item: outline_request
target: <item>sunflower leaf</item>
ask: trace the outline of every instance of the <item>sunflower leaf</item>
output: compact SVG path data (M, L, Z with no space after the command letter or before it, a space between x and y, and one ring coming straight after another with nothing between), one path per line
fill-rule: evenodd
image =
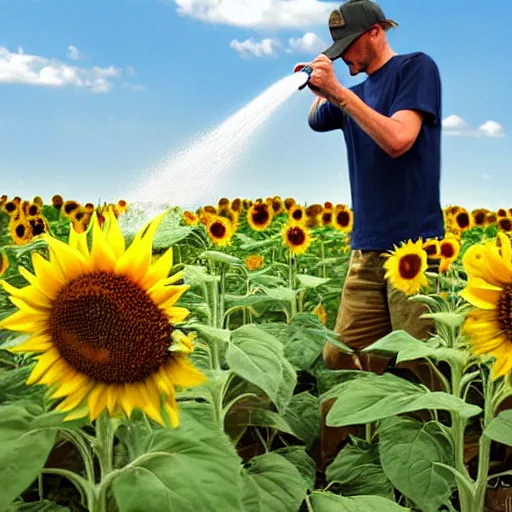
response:
M240 459L225 434L221 432L212 419L211 407L206 404L190 403L180 405L180 426L176 429L159 428L151 433L146 446L150 449L126 466L114 480L112 487L119 512L160 512L164 510L179 510L185 512L193 512L211 510L221 510L227 512L238 512L242 511L241 496L242 480L240 474Z
M483 412L480 407L470 404L455 396L442 392L433 392L387 372L381 375L366 372L364 376L340 383L321 397L321 402L325 401L327 397L336 399L326 418L326 425L334 427L371 423L401 414L426 409L438 409L457 412L464 418L475 416Z
M344 447L338 454L332 463L326 469L327 482L335 482L344 496L365 495L375 495L387 498L392 499L394 495L394 488L385 473L381 465L378 444L370 444L362 440L355 444L350 444Z
M309 490L313 490L315 486L317 469L316 468L316 463L308 454L305 447L301 446L287 446L289 447L280 448L272 452L278 454L279 454L293 464L303 477Z
M328 283L331 279L322 278L305 274L297 274L297 278L301 284L304 289L311 289L319 287Z
M512 410L506 410L501 412L498 416L494 418L484 430L484 435L493 440L506 445L512 446Z
M405 512L411 510L401 506L394 502L379 496L362 496L346 497L333 494L329 492L316 491L311 494L310 500L312 508L312 512Z
M9 505L34 482L45 463L54 445L57 434L57 428L47 428L34 424L38 418L29 413L26 409L19 405L6 405L0 407L0 480L2 484L2 491L0 495L0 510L6 510Z
M381 463L386 475L397 489L415 503L418 508L426 512L437 512L441 506L447 502L455 485L455 480L453 474L433 464L439 462L448 465L453 465L453 450L449 440L435 421L424 424L409 418L389 418L382 422L379 430Z
M306 495L307 489L307 483L296 467L284 457L274 452L270 452L252 459L248 468L243 471L244 482L243 487L243 512L258 512L262 511L283 512L296 512L299 508Z
M297 379L296 373L284 356L282 343L275 337L254 325L245 325L232 332L231 340L226 353L226 360L231 370L241 377L255 385L265 392L274 403L280 409L286 406L292 395Z
M421 315L421 318L431 319L438 323L445 325L452 328L457 328L461 326L464 321L466 316L464 313L446 312L437 312L433 313L425 313Z
M197 257L202 258L206 258L213 262L226 264L231 265L239 265L243 263L239 258L219 251L207 250L202 253Z

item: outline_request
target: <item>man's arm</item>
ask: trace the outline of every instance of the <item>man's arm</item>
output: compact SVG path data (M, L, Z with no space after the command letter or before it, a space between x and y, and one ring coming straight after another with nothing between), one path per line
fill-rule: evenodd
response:
M325 132L343 128L343 112L334 105L328 105L326 99L318 96L312 104L308 113L308 124L314 131L321 132Z
M342 87L331 96L336 105L347 113L390 157L396 158L407 152L413 145L420 131L423 120L423 114L417 111L409 110L402 110L397 112L390 117L380 114L365 103L354 93L348 89Z

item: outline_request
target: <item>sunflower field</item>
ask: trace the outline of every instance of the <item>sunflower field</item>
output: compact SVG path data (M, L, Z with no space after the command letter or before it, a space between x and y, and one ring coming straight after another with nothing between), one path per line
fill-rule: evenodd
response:
M446 238L439 240L405 240L386 256L386 278L410 300L423 304L425 317L435 322L435 334L423 341L397 329L362 352L391 357L390 370L381 374L360 370L327 370L322 355L326 340L356 358L335 332L336 317L350 256L351 209L345 204L301 205L291 198L227 199L190 211L168 205L153 216L144 207L121 200L114 204L84 204L55 195L49 202L2 196L0 203L0 511L183 512L287 512L512 511L512 210L468 210L460 206L445 207ZM393 372L393 364L424 360L440 380L443 389L434 392ZM364 426L364 436L352 436L331 461L323 462L320 447L325 428ZM323 423L321 406L332 403ZM435 273L426 262L438 261Z

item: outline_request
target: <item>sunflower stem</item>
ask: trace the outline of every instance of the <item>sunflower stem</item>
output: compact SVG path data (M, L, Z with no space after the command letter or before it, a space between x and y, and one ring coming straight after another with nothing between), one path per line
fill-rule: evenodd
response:
M294 255L290 249L288 252L289 259L288 257L288 276L289 288L292 292L290 302L291 306L290 319L293 319L297 312L297 298L295 293L293 293L295 289L295 267L294 262L295 264Z
M86 439L83 437L85 433L80 430L76 431L69 429L61 430L62 435L75 445L79 452L84 463L85 471L87 480L91 486L95 486L95 476L93 455Z

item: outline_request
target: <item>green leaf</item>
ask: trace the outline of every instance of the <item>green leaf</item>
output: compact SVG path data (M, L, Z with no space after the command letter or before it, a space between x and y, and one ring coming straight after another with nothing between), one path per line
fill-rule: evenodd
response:
M467 351L453 349L443 346L437 339L431 339L427 341L420 340L412 336L405 331L401 330L395 330L364 349L363 352L377 352L397 354L396 364L406 361L424 358L431 358L438 361L456 362L462 365L466 363L469 357Z
M285 301L289 302L295 300L296 293L298 292L287 287L278 287L272 288L261 286L262 290L270 297L276 300Z
M208 274L206 267L198 265L184 265L183 277L184 283L190 285L191 287L200 286L206 283L219 281L220 277L216 275L212 275Z
M305 447L299 446L291 446L278 449L273 452L282 456L294 465L304 479L308 489L312 491L314 489L316 480L316 474L317 470L315 461L307 454Z
M61 506L54 502L49 500L40 500L42 501L30 502L14 502L11 506L6 512L68 512L71 510L67 507Z
M147 441L148 452L140 459L131 462L132 466L123 469L113 482L112 489L120 512L161 512L161 510L191 512L215 510L230 512L238 512L242 509L241 494L240 460L227 438L215 425L208 416L211 408L203 404L192 403L180 406L181 426L176 429L160 429L153 431Z
M254 325L245 325L232 332L231 341L226 352L226 361L232 371L263 390L280 410L288 403L296 383L296 375L288 361L284 358L282 345L278 339Z
M283 417L292 430L298 437L304 441L305 445L309 448L320 435L321 422L320 409L318 398L307 392L302 392L291 397L289 402L283 413Z
M306 495L307 485L304 479L295 466L285 458L274 452L270 452L252 459L248 468L244 470L243 507L243 512L297 512Z
M448 312L437 312L433 313L425 313L421 315L421 318L431 319L438 323L446 325L447 327L456 328L461 326L465 319L466 315L462 313Z
M380 463L379 448L377 444L371 445L361 439L359 443L346 445L338 454L334 460L327 468L326 473L327 481L339 484L341 493L345 496L366 495L375 495L384 497L392 500L394 496L394 488L385 473Z
M45 464L55 442L57 432L57 428L45 428L44 422L26 411L23 407L16 405L8 405L0 407L0 482L2 482L2 491L0 495L0 510L6 510L11 503L32 484Z
M484 430L484 435L497 442L507 445L512 446L512 410L506 410L501 412L498 416L494 418Z
M454 396L443 392L431 392L406 380L389 373L378 375L367 372L363 377L343 382L328 392L329 398L337 398L326 417L327 426L344 426L370 423L401 414L426 409L438 409L457 412L465 419L477 415L483 411L479 407L469 404Z
M307 289L312 289L324 285L330 281L330 279L322 278L306 274L297 274L297 278L301 285L303 287Z
M213 262L222 263L230 265L239 265L243 263L240 258L218 251L208 250L200 254L199 258L206 258Z
M380 440L380 454L382 466L388 477L395 487L417 505L419 509L425 512L437 512L441 506L449 500L454 484L454 476L442 468L435 467L434 463L439 462L449 465L453 464L452 447L436 422L422 424L415 420L407 418L390 418L382 422L379 430Z
M312 493L310 498L313 512L401 512L410 511L410 508L405 508L392 501L386 499L379 496L361 496L349 497L339 496L329 492L316 491Z

